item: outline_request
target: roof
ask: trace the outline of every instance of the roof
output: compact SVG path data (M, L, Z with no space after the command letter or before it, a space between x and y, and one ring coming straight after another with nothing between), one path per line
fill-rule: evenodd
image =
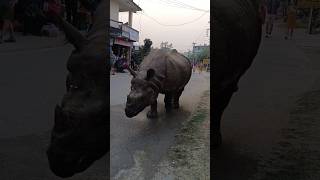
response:
M124 12L131 11L131 12L142 11L142 10L137 4L132 1L134 0L118 0L119 4L119 10L120 12Z

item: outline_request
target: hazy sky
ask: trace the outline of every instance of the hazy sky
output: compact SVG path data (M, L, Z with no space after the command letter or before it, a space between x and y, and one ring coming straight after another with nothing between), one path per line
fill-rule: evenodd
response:
M140 32L139 42L142 46L144 38L150 38L153 42L153 47L159 47L161 42L167 41L173 44L173 48L174 48L181 52L184 52L192 48L192 43L194 42L198 44L209 44L209 37L207 37L207 29L209 28L210 12L206 12L187 9L180 7L173 7L176 6L182 6L176 3L182 2L185 4L201 9L206 10L210 10L210 0L135 0L133 1L143 9L143 12L137 12L133 17L133 27ZM120 13L119 20L126 23L128 18L128 13ZM176 25L174 26L166 26L168 25ZM181 25L185 23L189 24Z

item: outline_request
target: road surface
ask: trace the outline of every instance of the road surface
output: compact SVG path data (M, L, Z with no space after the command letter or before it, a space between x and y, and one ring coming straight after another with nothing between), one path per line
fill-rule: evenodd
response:
M167 158L168 149L174 144L175 136L182 123L188 119L198 104L199 101L205 90L209 90L209 75L203 72L200 76L197 72L193 74L181 97L181 107L180 109L169 114L165 113L163 101L164 95L159 95L158 101L159 103L158 108L159 118L155 120L146 119L146 112L150 109L148 107L136 117L130 119L125 116L124 109L126 100L126 96L129 92L130 88L130 82L131 76L127 73L124 74L118 74L111 77L111 88L110 92L111 110L111 145L110 158L111 167L110 171L111 175L111 179L118 180L123 180L127 179L134 180L153 179L157 171L159 163L164 159Z
M35 37L19 37L16 44L0 44L0 51L0 100L0 175L0 180L57 180L61 179L53 174L49 168L45 152L49 143L50 133L53 123L55 105L60 102L65 90L66 62L73 47L55 42L54 46L44 39L39 40ZM157 163L166 157L167 150L174 142L175 133L181 123L189 118L196 106L203 92L209 88L209 75L204 73L202 75L194 74L182 97L181 109L170 114L164 114L162 99L159 106L159 117L158 121L146 119L144 111L136 117L128 120L124 114L124 105L129 88L131 76L127 73L115 75L111 77L110 101L111 107L111 175L120 179L136 177L147 177L151 177L155 172ZM67 179L74 180L96 180L107 179L106 165L109 161L107 154L105 157L97 161L86 171ZM28 40L34 41L28 47ZM37 43L43 43L40 47ZM142 163L141 158L145 158Z
M24 38L18 37L16 44L0 44L0 107L0 180L60 180L51 171L48 166L47 158L45 152L49 142L50 132L53 125L54 111L55 105L60 102L65 91L66 65L66 61L69 56L72 49L71 45L63 45L60 41L60 46L52 45L50 41L54 39L47 39L29 36ZM90 180L99 179L106 176L106 159L101 159L85 172L70 179L79 180ZM33 40L32 43L28 40Z
M319 120L320 104L319 98L320 80L320 39L319 35L308 36L301 30L297 31L293 40L284 40L283 29L276 28L272 38L263 39L257 56L252 66L240 81L239 90L233 97L224 114L222 124L223 144L221 148L213 151L213 179L221 180L270 179L274 180L281 179L299 180L308 179L319 179L320 162L319 158L320 150L320 136L319 132L320 124Z

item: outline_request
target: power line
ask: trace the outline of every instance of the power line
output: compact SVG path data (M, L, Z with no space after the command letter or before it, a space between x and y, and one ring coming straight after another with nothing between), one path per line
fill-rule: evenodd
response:
M200 32L195 41L193 42L198 42L199 39L202 34L203 36L204 31L200 31Z
M195 7L184 3L176 0L165 0L170 3L170 2L181 6L182 7L188 8L193 10L204 11L206 12L210 10L206 10Z
M209 12L209 10L202 9L186 4L178 1L168 0L158 0L170 6L175 7L187 9L201 11L205 12Z
M161 3L162 4L166 4L168 6L180 8L199 11L205 12L209 12L210 10L201 9L187 4L183 3L179 1L169 0L155 0ZM151 2L150 0L149 2ZM140 3L140 0L139 1Z
M144 15L149 18L151 19L160 25L165 26L172 26L170 27L177 26L181 26L192 23L198 20L203 17L206 13L207 13L209 12L205 12L198 17L194 19L194 20L179 24L175 24L167 25L169 24L164 24L160 22L156 19L151 16L150 16L144 11L142 11L142 15Z

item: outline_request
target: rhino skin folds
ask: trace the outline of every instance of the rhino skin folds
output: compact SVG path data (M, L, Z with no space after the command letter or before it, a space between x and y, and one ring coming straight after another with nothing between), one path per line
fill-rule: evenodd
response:
M133 77L131 84L131 91L127 97L126 110L125 110L127 117L132 117L136 115L140 112L147 106L151 105L151 109L147 115L150 119L151 118L157 117L157 98L159 93L165 94L165 102L166 110L168 111L172 108L179 108L179 99L184 89L185 85L189 82L192 72L192 68L189 60L184 56L179 53L175 50L167 51L169 50L153 50L143 61L141 64L138 72L133 72L135 71L129 69Z

